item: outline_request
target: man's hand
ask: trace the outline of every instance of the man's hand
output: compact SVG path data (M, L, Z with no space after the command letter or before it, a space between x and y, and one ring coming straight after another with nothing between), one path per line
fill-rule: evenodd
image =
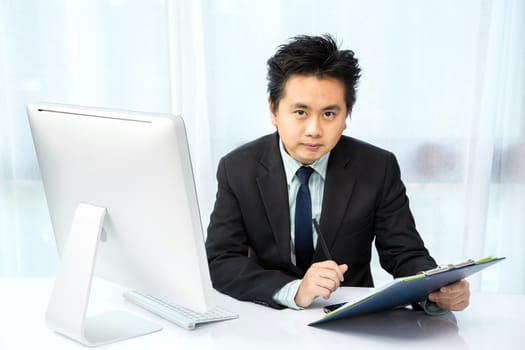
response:
M321 296L325 299L328 299L332 292L336 290L344 279L343 274L347 271L348 267L346 264L339 265L335 262L331 260L328 260L312 264L302 279L295 297L295 302L297 306L305 308L312 304L315 298Z
M433 302L434 302L441 308L447 310L456 311L460 311L465 309L469 304L470 293L469 284L465 279L459 281L449 285L442 287L439 291L429 294L428 299Z

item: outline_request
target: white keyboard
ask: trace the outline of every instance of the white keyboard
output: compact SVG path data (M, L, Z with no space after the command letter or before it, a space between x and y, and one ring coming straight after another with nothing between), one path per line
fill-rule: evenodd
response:
M124 298L137 305L167 320L187 329L194 329L197 324L233 319L238 318L238 315L234 313L219 307L216 307L205 313L198 313L190 309L177 305L169 304L157 298L132 290L130 290L123 293Z

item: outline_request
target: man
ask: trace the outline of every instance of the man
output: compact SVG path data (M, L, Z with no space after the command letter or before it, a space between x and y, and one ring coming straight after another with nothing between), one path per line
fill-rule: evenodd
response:
M211 216L206 245L212 282L216 289L241 300L249 300L276 308L287 307L297 309L308 307L316 297L328 298L340 285L371 287L373 282L370 270L371 246L374 239L382 267L395 277L407 276L437 266L429 254L415 227L397 162L393 154L342 134L355 101L355 91L361 71L352 51L340 50L330 35L320 36L299 36L282 46L268 62L268 98L271 120L277 131L238 148L221 159L217 172L218 188L215 206ZM464 279L429 295L428 299L444 310L463 310L469 303L469 284ZM312 218L319 222L320 234L312 227ZM321 249L324 242L328 250Z

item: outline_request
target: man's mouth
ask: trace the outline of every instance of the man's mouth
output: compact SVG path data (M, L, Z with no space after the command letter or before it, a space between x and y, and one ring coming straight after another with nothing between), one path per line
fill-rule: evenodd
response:
M303 145L307 150L312 151L317 151L321 146L321 144L305 143L303 143Z

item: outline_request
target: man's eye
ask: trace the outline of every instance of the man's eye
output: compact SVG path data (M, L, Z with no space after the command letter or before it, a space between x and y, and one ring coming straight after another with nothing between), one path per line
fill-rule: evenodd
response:
M324 113L324 117L327 119L333 119L335 117L335 113L330 111Z
M306 112L303 110L296 110L294 113L299 116L301 116L301 117L306 115Z

